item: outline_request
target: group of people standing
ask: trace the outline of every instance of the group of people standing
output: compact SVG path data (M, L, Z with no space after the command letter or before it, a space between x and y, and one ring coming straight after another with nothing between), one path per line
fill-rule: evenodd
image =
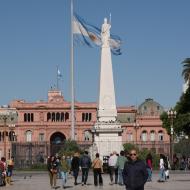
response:
M14 166L14 161L12 156L9 160L5 160L7 159L4 157L2 157L0 161L0 186L5 186L12 185L12 181L11 176L12 178L12 173Z
M61 178L62 180L62 187L65 188L66 188L67 178L68 180L68 174L72 172L72 174L74 178L74 185L78 185L77 180L80 169L82 172L82 185L85 185L87 181L88 177L88 173L91 166L91 160L89 156L87 151L85 151L83 156L81 157L79 157L79 153L76 152L72 158L72 159L69 157L63 155L61 158L58 156L52 156L48 158L47 165L50 180L50 184L52 188L56 188L57 182L57 177Z
M50 184L52 188L56 188L56 181L58 176L60 176L62 180L62 187L64 188L66 187L67 177L69 173L72 173L74 180L74 185L78 184L77 178L78 180L79 171L83 172L82 173L82 179L81 184L82 186L87 185L88 176L90 167L93 171L94 183L95 186L103 186L103 179L102 175L103 171L103 165L102 161L99 156L99 153L96 153L95 158L92 162L88 154L88 151L85 151L81 157L78 153L75 153L73 157L69 159L65 156L60 157L52 156L48 159L48 163L47 163L50 180ZM145 162L138 159L138 155L136 150L131 150L128 159L125 155L124 151L121 151L119 156L115 151L111 154L108 161L110 180L110 185L117 184L121 185L125 185L127 190L143 190L146 182L148 178L148 174Z

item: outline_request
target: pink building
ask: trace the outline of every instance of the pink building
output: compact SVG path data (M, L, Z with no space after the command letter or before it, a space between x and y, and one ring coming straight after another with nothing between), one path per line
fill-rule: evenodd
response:
M21 100L15 100L10 103L10 107L16 109L18 114L18 121L14 127L7 127L6 142L3 136L4 126L1 122L0 129L0 156L4 156L5 145L6 147L6 157L8 158L12 154L17 155L22 153L23 160L31 154L33 155L35 151L46 156L58 151L65 139L69 139L71 136L71 106L70 102L66 101L60 91L56 90L50 90L48 93L48 101L39 101L31 103ZM169 146L165 145L169 143L169 137L166 131L162 126L162 123L160 119L160 115L163 111L163 107L152 99L146 99L137 109L133 106L129 107L118 107L118 121L120 121L123 129L122 135L123 143L136 143L141 148L145 148L152 149L159 152L169 153ZM95 123L97 118L97 103L87 103L75 102L75 138L77 142L83 146L91 145L93 142L93 134L91 130ZM24 149L25 145L30 145L33 152L31 153L28 148ZM38 148L34 148L34 144L38 144ZM49 148L43 145L46 144Z

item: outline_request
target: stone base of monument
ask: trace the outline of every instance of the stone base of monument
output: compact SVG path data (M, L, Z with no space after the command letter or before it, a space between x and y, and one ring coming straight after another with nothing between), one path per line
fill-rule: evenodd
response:
M96 146L96 149L99 154L100 154L100 158L103 159L104 156L108 156L114 151L118 152L119 154L122 149L123 151L122 140L122 129L120 123L114 122L97 122L92 130L92 132L94 135L94 142L93 146Z

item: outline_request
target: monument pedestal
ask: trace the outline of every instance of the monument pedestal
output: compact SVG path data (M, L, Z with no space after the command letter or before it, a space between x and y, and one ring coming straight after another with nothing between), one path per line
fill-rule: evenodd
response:
M92 131L94 135L94 143L97 147L97 151L100 155L101 160L103 157L104 156L108 156L114 151L116 151L118 154L122 149L123 151L122 142L122 129L120 124L116 122L99 122L101 121L97 122L92 130Z

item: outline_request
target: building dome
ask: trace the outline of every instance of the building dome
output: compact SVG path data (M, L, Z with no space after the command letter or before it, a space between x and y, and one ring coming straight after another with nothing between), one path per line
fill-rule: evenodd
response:
M141 115L152 116L156 116L161 115L164 110L163 106L162 106L158 103L153 100L154 99L149 98L148 99L144 99L146 100L138 107L138 114Z

